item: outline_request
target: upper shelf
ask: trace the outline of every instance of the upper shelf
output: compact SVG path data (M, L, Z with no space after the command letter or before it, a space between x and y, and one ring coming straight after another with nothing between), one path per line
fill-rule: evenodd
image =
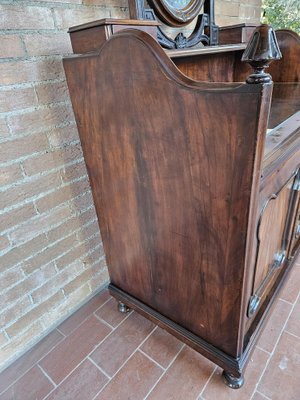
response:
M186 57L205 54L210 54L228 52L233 51L244 50L246 47L246 43L242 43L238 44L232 44L216 46L206 46L198 48L184 49L182 49L166 50L167 55L171 58Z

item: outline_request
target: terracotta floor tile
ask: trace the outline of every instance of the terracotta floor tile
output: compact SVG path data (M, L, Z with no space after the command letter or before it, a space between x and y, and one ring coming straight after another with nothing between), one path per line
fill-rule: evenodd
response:
M287 301L291 303L295 303L299 294L300 290L300 265L295 264L289 276L288 281L287 281L279 294L279 298L280 298Z
M116 300L112 298L106 303L98 310L95 313L96 315L105 321L112 326L115 327L125 318L129 315L128 314L119 312L118 309L118 304Z
M255 393L251 400L268 400L268 398L260 393L259 392L255 392Z
M292 305L285 302L280 299L276 304L272 311L270 318L258 342L258 346L263 349L271 353L272 352L277 341L281 333L292 307Z
M107 289L101 292L93 298L76 312L60 325L58 328L64 335L68 335L75 329L87 318L95 311L105 303L110 297L109 293Z
M7 389L11 384L19 378L43 357L55 346L64 339L63 335L56 330L54 330L37 344L29 351L16 361L9 367L3 371L0 375L0 393Z
M163 369L158 366L138 351L130 358L112 380L96 398L95 400L142 400L163 373Z
M143 351L162 366L166 369L170 363L179 351L183 346L183 343L167 332L158 327L150 336L142 346L141 349Z
M155 325L137 313L133 312L92 354L91 357L109 376L113 376L121 366L127 359L130 356L153 329Z
M92 315L85 321L71 334L67 337L39 363L42 367L55 383L59 383L81 362L84 357L94 349L96 345L104 339L112 330L94 316Z
M188 400L195 400L200 393L215 367L215 365L200 355L200 354L188 347L184 347L174 362L169 368L165 374L152 391L147 398L147 400L173 400L177 399Z
M87 358L83 363L78 366L66 380L61 383L49 396L47 396L46 400L92 400L94 397L107 382L108 378L90 361Z
M262 393L273 400L299 400L300 396L300 339L297 338L284 332L278 344L267 368L258 387L258 391Z
M286 328L286 332L287 331L299 337L300 337L300 296L295 306L287 324ZM300 394L299 397L300 399Z
M243 387L237 390L231 389L225 385L221 376L222 372L222 369L218 368L215 372L213 376L202 395L205 400L249 400L253 392L267 362L269 355L265 352L261 350L256 348L251 357L247 366L245 373L245 382Z
M36 366L31 369L24 375L5 392L0 396L0 400L40 400L44 398L53 388L53 384L49 381L40 369Z

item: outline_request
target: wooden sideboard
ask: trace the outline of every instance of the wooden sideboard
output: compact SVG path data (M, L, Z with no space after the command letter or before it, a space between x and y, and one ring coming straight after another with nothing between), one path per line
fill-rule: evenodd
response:
M300 38L291 31L278 31L277 37L283 56L281 60L272 63L269 70L274 82L251 84L245 82L252 69L240 60L249 39L249 30L242 26L220 30L221 46L206 47L178 50L164 50L155 39L156 22L136 20L103 20L69 29L75 55L64 59L64 66L98 216L111 281L110 292L120 303L120 309L133 308L192 347L224 369L224 377L229 387L238 388L243 384L243 372L255 343L270 313L270 309L296 257L300 240L300 64ZM247 38L238 44L235 37ZM230 37L234 43L225 42Z

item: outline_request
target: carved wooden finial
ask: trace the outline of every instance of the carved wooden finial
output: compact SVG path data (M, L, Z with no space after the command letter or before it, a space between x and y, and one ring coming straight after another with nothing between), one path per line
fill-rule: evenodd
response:
M262 24L255 29L244 52L242 57L242 61L250 64L254 68L254 73L249 76L246 80L247 83L252 84L263 83L267 83L272 81L272 76L264 71L269 65L273 60L279 60L282 56L278 44L275 33L272 27L266 24Z

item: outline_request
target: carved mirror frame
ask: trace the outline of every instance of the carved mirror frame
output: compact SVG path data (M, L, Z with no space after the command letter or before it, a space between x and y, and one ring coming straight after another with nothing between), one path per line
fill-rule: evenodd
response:
M173 39L166 35L161 28L158 28L158 42L164 47L169 49L180 48L188 48L201 43L205 45L218 45L218 27L215 23L214 0L147 0L150 7L150 9L145 8L144 4L144 0L129 0L130 17L134 19L144 19L153 20L158 19L168 26L177 28L186 26L196 18L197 20L195 27L191 35L187 37L181 32ZM203 7L203 14L199 13Z

